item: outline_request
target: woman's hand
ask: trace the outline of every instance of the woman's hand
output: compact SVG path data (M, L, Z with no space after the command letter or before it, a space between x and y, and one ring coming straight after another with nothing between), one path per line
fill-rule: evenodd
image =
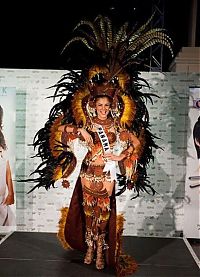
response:
M78 128L78 132L80 132L80 133L84 139L88 144L90 146L94 145L93 144L93 140L91 135L83 128Z
M120 161L124 159L125 157L125 155L123 154L121 154L118 156L111 153L106 153L105 155L104 153L104 158L108 159L109 160L116 161Z
M3 203L3 205L10 205L14 204L14 194L8 194Z

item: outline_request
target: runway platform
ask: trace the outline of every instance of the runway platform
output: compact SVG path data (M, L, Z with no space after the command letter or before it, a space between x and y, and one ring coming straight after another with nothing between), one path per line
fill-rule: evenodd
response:
M83 254L77 251L68 250L64 250L54 233L19 232L14 232L2 239L0 246L0 277L76 277L99 277L97 276L108 277L115 276L114 272L110 269L106 268L100 271L96 270L94 265L83 265ZM131 276L138 277L195 277L200 276L200 272L198 264L190 250L185 240L181 238L155 238L124 236L123 243L126 252L134 257L139 265L137 272Z

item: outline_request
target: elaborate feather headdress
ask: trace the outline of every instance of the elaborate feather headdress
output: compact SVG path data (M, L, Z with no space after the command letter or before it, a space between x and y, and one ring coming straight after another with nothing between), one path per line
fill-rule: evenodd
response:
M89 50L101 56L101 62L108 67L107 79L112 79L122 71L133 65L142 62L139 58L140 54L148 48L157 44L162 44L168 48L173 56L172 44L172 40L167 34L165 29L161 28L151 28L151 22L156 13L153 14L146 23L136 30L132 29L127 21L117 29L113 25L111 20L107 16L98 15L93 22L85 20L79 22L74 29L74 32L79 32L72 39L68 41L62 51L63 52L73 43L78 41L83 43Z
M148 48L157 44L161 44L167 47L173 56L172 41L163 28L151 28L151 22L155 14L153 14L146 23L136 30L131 29L128 22L126 22L117 29L113 25L111 19L105 16L98 15L93 22L85 20L79 22L74 29L75 34L73 38L69 40L63 49L62 53L76 42L81 42L87 47L89 51L95 53L98 57L98 65L94 63L87 73L87 80L85 84L84 90L87 90L90 96L105 95L115 99L115 107L112 109L115 110L115 116L118 116L120 124L124 126L126 125L130 126L134 119L135 113L135 106L132 100L128 87L133 73L130 73L136 65L141 64L140 54ZM80 107L80 101L79 92L77 91L76 95L79 100L77 102L75 96L74 100L74 106L79 105ZM84 123L87 124L86 115L81 114ZM121 102L121 107L117 106L116 102ZM73 113L76 119L78 117L77 113ZM138 78L135 78L134 82L138 82ZM81 122L78 118L76 122ZM84 67L83 71L87 69Z

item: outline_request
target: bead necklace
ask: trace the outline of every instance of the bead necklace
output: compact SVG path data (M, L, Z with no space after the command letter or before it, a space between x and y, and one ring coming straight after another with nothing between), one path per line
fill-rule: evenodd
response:
M100 124L103 128L108 129L110 129L111 128L113 124L113 120L112 118L108 118L104 120L102 120L97 117L96 116L93 120L93 123Z

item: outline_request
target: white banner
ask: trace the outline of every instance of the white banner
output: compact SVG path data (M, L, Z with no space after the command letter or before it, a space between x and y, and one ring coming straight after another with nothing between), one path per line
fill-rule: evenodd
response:
M11 87L0 87L0 234L4 234L8 232L16 230L16 207L15 186L14 182L15 176L15 132L16 96L16 89Z
M184 236L188 238L200 238L200 87L190 87L189 103L188 134L187 154L186 165L187 163L186 170L185 195L184 218Z

